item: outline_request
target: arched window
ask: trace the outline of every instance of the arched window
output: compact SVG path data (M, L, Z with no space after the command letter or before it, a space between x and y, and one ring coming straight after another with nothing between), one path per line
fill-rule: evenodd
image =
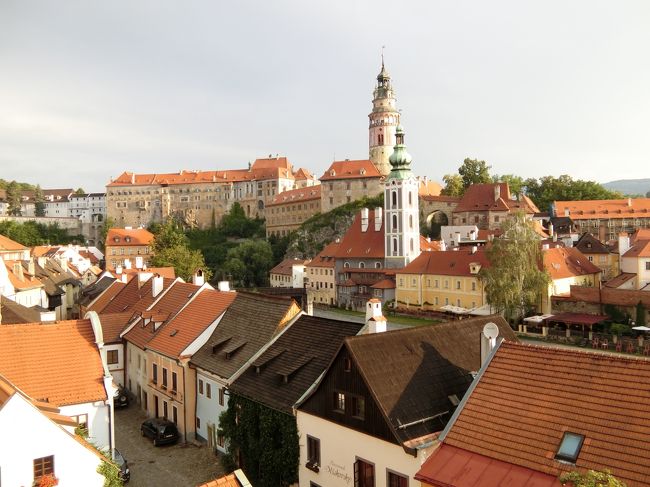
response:
M379 134L378 137L378 145L383 145L384 143L384 136L383 134Z
M381 263L379 262L375 262L375 267L376 269L380 269L381 267Z
M345 262L344 264L344 268L349 268L350 266L349 262Z
M392 215L392 231L394 232L398 232L398 222L397 215Z
M396 191L392 191L391 196L391 205L393 208L397 208L397 193Z
M413 215L409 215L409 227L412 231L413 227Z
M413 252L414 250L414 241L412 237L410 240L410 251Z
M364 262L360 262L359 264L359 268L361 269L365 268L365 264Z
M413 202L412 201L412 193L413 192L409 191L408 196L408 202L409 206L412 206Z
M393 238L393 254L396 255L397 255L398 249L398 242L396 238Z

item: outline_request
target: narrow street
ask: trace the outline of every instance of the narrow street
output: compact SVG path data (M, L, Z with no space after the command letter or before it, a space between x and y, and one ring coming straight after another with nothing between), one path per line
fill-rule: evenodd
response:
M115 410L115 431L117 448L127 460L131 473L131 480L127 485L134 487L147 487L151 486L162 487L195 486L221 476L225 473L217 456L204 446L198 446L193 443L154 447L151 440L140 435L140 424L146 419L146 415L139 409L137 404L131 404L128 408Z

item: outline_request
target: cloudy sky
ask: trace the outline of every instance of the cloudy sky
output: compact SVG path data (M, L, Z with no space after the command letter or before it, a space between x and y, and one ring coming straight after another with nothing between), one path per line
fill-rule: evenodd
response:
M444 174L455 172L465 157L485 159L497 174L513 173L526 177L565 174L604 182L612 179L650 177L650 3L646 1L524 1L519 0L325 1L159 1L46 1L0 0L0 178L39 183L44 187L79 187L96 192L122 172L174 172L180 169L242 168L256 158L278 153L320 176L333 159L368 158L367 120L382 44L397 95L415 172L440 181Z

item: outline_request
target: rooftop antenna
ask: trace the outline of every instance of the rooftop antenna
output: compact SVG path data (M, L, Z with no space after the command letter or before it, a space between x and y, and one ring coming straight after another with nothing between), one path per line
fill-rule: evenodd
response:
M382 45L381 50L382 70L384 67L384 50L386 46L384 45Z

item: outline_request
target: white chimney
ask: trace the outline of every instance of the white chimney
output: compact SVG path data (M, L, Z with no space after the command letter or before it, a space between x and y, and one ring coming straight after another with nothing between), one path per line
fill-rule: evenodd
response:
M120 277L121 282L125 283L125 285L128 281L128 277L127 274L122 273Z
M447 249L446 243L445 243L444 239L441 239L440 244L440 250L442 251L446 251Z
M387 329L387 321L382 312L382 305L380 299L373 298L368 301L366 307L366 324L368 325L367 330L368 333L376 333L385 332Z
M158 274L156 274L152 279L152 294L154 298L158 296L163 289L163 277Z
M630 248L630 239L628 234L624 232L620 232L618 238L618 245L619 255L622 257Z
M542 246L542 250L549 250L549 245L548 243L544 243Z
M42 268L44 268L46 264L46 258L43 256L39 256L38 258L37 256L37 261L38 265Z
M115 270L116 274L120 275L121 274L123 273L123 269L121 265L118 265Z
M570 215L570 210L567 208L565 208L564 212L564 216L567 217L571 216Z
M500 184L495 184L494 189L494 200L497 201L501 196L501 191Z
M549 236L553 237L554 235L554 227L552 223L551 221L548 226Z
M475 254L477 252L478 248L479 247L475 245L471 247L471 254Z
M382 224L383 212L382 214L383 210L381 207L376 207L375 210L375 231L380 231Z
M193 275L192 277L192 281L194 285L198 286L202 286L205 282L204 274L202 270L198 269Z
M16 261L13 265L13 273L16 278L21 281L25 280L24 279L23 268L21 263Z
M475 231L474 229L470 231L470 240L475 241L477 236L476 233L476 229Z
M141 256L137 256L135 259L135 267L138 269L142 269L144 268L143 257Z
M480 338L481 364L483 364L496 344L496 340L499 334L499 329L497 325L493 322L489 322L484 325Z
M230 291L229 281L219 281L217 287L218 290L222 292L230 292L231 290Z
M35 275L35 264L34 259L35 258L31 257L28 262L28 273L33 276Z
M361 230L362 232L366 232L368 228L369 220L369 212L368 208L362 208L361 211Z
M455 231L455 238L456 246L460 246L461 238L461 232L457 231L456 233Z
M126 270L130 270L131 268L131 263L130 259L125 259L124 262L124 269Z
M631 207L632 205L632 198L628 197L627 204L628 207Z

